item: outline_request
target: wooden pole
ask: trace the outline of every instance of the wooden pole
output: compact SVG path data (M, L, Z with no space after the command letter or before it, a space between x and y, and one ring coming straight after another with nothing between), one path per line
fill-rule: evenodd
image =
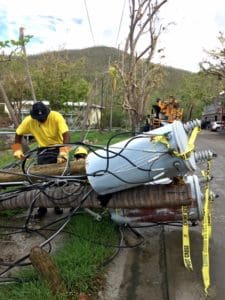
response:
M32 175L42 175L46 176L51 175L60 175L64 173L66 165L66 163L59 164L57 163L55 164L39 165L35 165L30 168L29 170L29 174ZM0 170L0 182L8 182L23 181L28 181L27 175L22 172L21 168L12 168L10 169L4 169ZM84 158L79 160L75 160L70 162L69 169L70 174L73 175L79 174L80 175L84 175L86 174L85 167L85 162ZM35 177L30 177L32 181L35 181Z
M31 76L28 62L26 51L24 40L24 29L22 26L19 30L19 39L21 43L22 47L22 49L24 56L25 67L26 69L28 79L30 87L33 100L34 102L38 101L36 99L36 97Z
M57 267L50 255L44 250L38 246L34 246L31 250L30 255L30 260L33 266L37 271L41 278L46 281L53 296L53 297L59 294L65 295L68 294L66 287Z

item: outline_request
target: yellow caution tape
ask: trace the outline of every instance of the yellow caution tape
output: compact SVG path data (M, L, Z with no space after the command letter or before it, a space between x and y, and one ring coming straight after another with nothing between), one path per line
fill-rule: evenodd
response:
M186 206L182 206L182 217L183 221L182 232L183 240L182 238L183 250L183 259L185 267L189 270L193 270L192 262L191 258L190 249L190 241L189 234L188 215L188 207Z
M211 238L212 232L212 200L211 196L212 197L210 193L210 189L209 191L209 195L208 210L209 211L208 218L208 226L209 234L209 238Z
M200 131L201 130L200 127L195 127L192 132L188 142L187 145L186 149L184 152L180 153L174 150L173 153L176 156L186 160L190 157L192 151L194 150L195 146L195 142L197 135ZM167 146L168 149L172 148L171 147L166 136L162 136L164 135L160 136L155 136L151 139L155 142L158 142L163 144Z
M172 152L176 155L174 156L181 157L183 159L187 160L190 156L191 152L194 150L195 146L195 142L197 135L200 131L201 130L200 127L195 127L192 132L190 137L185 151L181 153L180 153L176 151Z
M170 148L170 145L167 138L165 138L167 137L163 135L161 136L156 136L152 137L153 142L157 142L156 143L158 142L163 144L167 146L167 148Z
M202 271L203 281L206 295L208 295L208 289L210 285L210 271L209 250L209 242L211 235L212 230L211 229L211 205L209 187L209 181L210 177L209 176L211 161L208 160L207 165L207 172L202 172L204 175L206 179L205 194L205 201L203 218L202 225L202 231L203 245L202 258L203 262Z

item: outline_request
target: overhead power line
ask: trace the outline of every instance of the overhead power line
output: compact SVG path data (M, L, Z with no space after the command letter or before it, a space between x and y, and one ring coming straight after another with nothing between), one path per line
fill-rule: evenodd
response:
M94 46L95 46L95 41L93 32L92 27L90 20L88 9L87 5L86 0L84 0L85 7L87 15L89 26L89 27L91 34Z
M119 26L116 40L116 45L117 47L120 32L121 28L124 15L125 8L126 2L126 0L124 0L122 12Z

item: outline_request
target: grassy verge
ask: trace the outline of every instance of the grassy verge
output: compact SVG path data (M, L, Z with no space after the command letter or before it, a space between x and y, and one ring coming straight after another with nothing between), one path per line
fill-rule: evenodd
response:
M129 138L131 135L132 134L124 131L101 131L103 132L97 131L89 131L85 136L85 140L88 142L86 143L90 142L96 144L102 145L106 145L110 139L110 144L113 144L125 139ZM79 132L75 132L71 134L71 142L75 142L80 141L80 134Z
M100 222L95 220L91 216L79 214L74 216L65 229L67 238L63 248L57 250L57 252L52 256L59 269L61 275L66 285L68 291L68 296L57 296L54 299L68 299L69 294L70 299L77 299L77 295L84 293L87 295L91 295L95 294L102 282L104 271L102 263L113 254L116 248L110 246L118 244L118 232L116 227L107 215ZM53 299L50 292L46 283L40 279L33 269L25 267L27 268L19 273L15 276L25 282L20 283L0 286L0 300L24 300L33 299L31 300Z

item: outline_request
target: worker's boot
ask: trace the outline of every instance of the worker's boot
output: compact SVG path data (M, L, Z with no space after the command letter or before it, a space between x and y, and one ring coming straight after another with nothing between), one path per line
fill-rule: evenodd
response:
M36 214L34 216L35 219L40 219L44 217L45 216L47 212L47 208L45 207L39 207Z

